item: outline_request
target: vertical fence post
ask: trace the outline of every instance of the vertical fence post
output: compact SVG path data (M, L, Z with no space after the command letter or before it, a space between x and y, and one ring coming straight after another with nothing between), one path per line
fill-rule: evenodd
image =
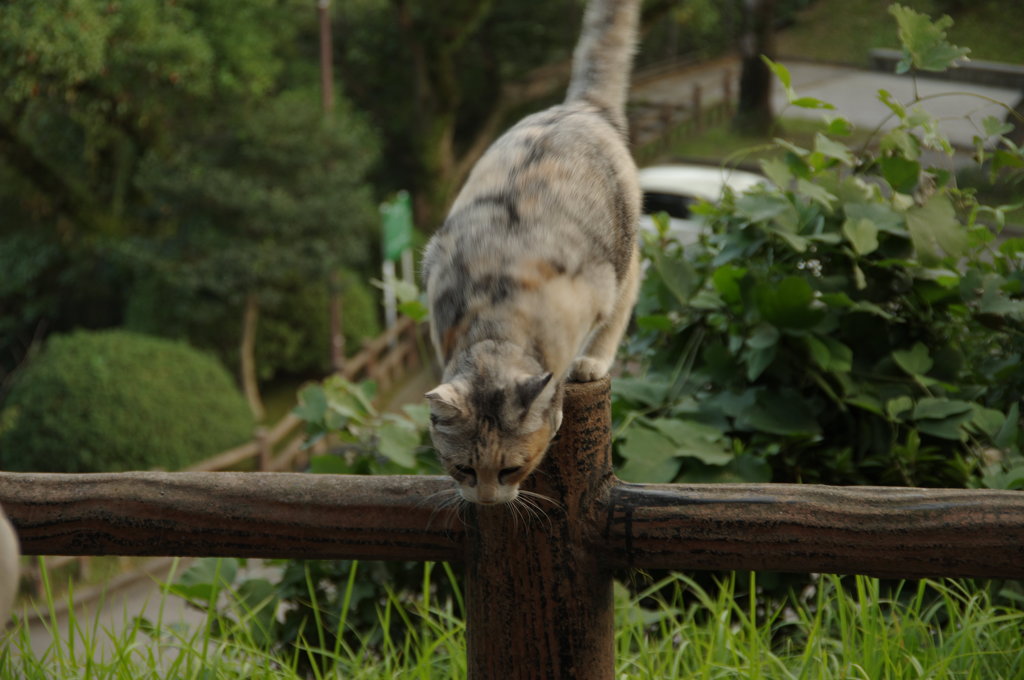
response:
M695 131L702 131L704 124L704 114L702 100L702 89L700 85L695 83L692 88L691 95L692 120L694 121Z
M614 673L614 619L611 574L593 548L599 513L606 504L612 481L610 441L610 382L606 379L592 383L567 385L562 429L540 467L522 487L555 499L561 507L539 501L543 516L532 516L529 510L514 511L509 506L471 507L468 514L465 592L466 600L468 680L546 678L590 680L612 680Z

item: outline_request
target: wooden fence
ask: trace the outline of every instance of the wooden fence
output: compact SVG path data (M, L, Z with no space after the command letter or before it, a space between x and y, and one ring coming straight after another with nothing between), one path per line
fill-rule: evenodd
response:
M215 455L186 468L187 471L212 472L251 467L261 472L272 472L302 469L311 450L304 448L303 421L289 412L276 423L268 427L258 427L253 440ZM365 344L361 351L345 362L341 375L351 381L371 379L377 382L381 392L385 392L407 373L420 367L420 326L409 317L402 317L395 326ZM47 561L47 569L57 569L77 563L79 575L86 575L91 567L87 554L68 554L53 557ZM34 561L25 565L23 578L34 585L38 595L42 595L42 580L38 564Z
M443 477L311 475L288 473L143 472L84 475L0 473L0 499L18 531L27 554L93 554L440 560L461 564L465 573L468 679L568 678L610 680L614 669L612 570L621 568L728 569L855 573L894 577L979 577L1024 578L1024 493L1007 491L849 487L780 484L654 485L621 483L612 473L609 381L567 387L563 427L541 467L523 486L555 500L541 517L516 517L505 507L468 507L460 515L444 502L453 482Z

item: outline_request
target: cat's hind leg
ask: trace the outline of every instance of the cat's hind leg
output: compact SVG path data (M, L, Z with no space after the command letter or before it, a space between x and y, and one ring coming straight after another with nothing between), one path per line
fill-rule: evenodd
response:
M568 380L575 382L588 382L597 380L607 375L614 360L623 335L629 323L639 288L639 251L635 248L629 269L619 288L619 296L607 321L600 326L580 356L575 359Z

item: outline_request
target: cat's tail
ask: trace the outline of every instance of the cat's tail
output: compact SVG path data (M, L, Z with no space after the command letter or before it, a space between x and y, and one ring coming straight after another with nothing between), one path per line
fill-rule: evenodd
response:
M628 93L633 57L635 49L640 0L590 0L585 11L581 35L574 52L572 75L567 95L567 101L585 100L601 108L620 131L626 132L625 104Z

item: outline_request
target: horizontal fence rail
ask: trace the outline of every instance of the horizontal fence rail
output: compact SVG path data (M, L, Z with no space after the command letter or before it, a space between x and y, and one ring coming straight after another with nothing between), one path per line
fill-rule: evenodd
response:
M614 678L613 571L621 567L852 573L897 577L943 576L1024 578L1024 493L1011 491L845 487L775 484L655 485L623 483L611 473L610 383L606 381L567 386L563 425L540 469L523 484L525 490L544 495L531 510L453 505L453 482L445 477L312 475L288 473L146 472L83 475L0 473L0 501L17 529L24 553L444 560L461 564L465 577L468 680L546 678Z
M18 529L24 553L42 555L150 555L380 559L462 561L465 528L449 502L454 491L450 478L431 476L361 476L266 473L133 472L101 474L0 473L0 502ZM720 570L740 569L803 572L856 573L895 577L943 576L1024 578L1024 492L770 484L684 485L649 485L615 482L589 538L599 559L614 567Z

